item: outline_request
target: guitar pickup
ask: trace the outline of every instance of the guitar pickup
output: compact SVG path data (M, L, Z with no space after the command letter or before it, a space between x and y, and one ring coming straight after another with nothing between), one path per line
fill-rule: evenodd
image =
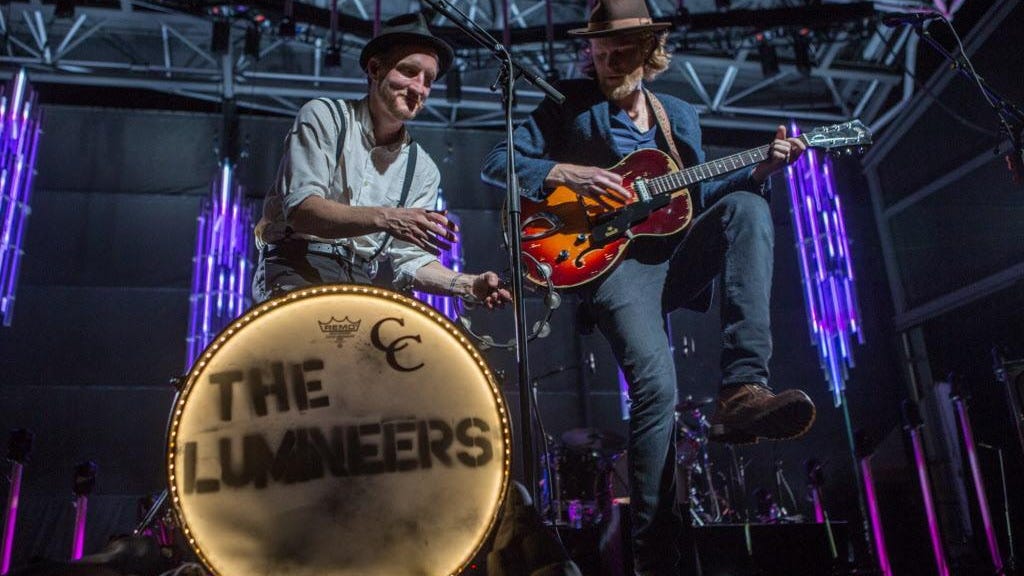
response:
M632 203L618 210L602 215L597 219L598 225L593 228L591 236L591 244L599 246L626 235L631 227L647 218L651 213L669 204L671 197L667 195L660 195L649 200Z

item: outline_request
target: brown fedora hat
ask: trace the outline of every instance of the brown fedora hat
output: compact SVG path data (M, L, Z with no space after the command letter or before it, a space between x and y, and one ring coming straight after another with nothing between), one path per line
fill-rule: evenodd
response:
M585 37L599 37L644 31L659 31L670 27L671 23L655 23L651 18L645 0L598 0L590 15L587 27L568 30L570 35Z

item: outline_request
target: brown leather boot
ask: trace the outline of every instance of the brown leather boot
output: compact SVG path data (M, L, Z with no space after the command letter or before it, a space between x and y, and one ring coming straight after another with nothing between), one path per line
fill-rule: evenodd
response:
M799 390L787 390L776 394L767 388L756 384L744 384L722 388L717 399L716 411L711 419L710 440L733 444L754 444L761 438L775 440L796 438L806 433L814 422L816 413L814 404L804 392Z

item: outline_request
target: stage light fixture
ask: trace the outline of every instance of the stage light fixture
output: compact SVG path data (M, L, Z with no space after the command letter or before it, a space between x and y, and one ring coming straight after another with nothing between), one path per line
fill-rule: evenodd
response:
M812 61L810 51L810 30L806 28L802 28L794 34L794 50L795 66L800 73L805 76L809 76L812 69Z
M446 78L446 100L450 103L455 104L461 102L462 98L462 85L461 70L455 65L449 72Z
M75 17L75 4L74 0L56 0L54 12L54 17L58 19L70 19Z
M187 340L186 370L190 369L197 358L218 333L244 312L249 305L249 286L251 278L249 257L253 226L253 211L246 198L244 188L236 181L236 167L233 159L226 157L221 160L219 173L212 183L209 197L201 204L197 229L190 301L189 330Z
M252 23L246 30L244 44L244 54L251 59L258 61L260 56L261 32L258 25Z
M24 236L31 210L30 203L33 179L35 175L37 145L39 141L41 115L36 93L29 83L25 69L21 69L0 90L0 187L0 209L4 216L0 221L0 320L4 326L10 326L13 320L13 313Z
M864 342L856 293L852 262L842 206L836 187L832 162L816 150L808 149L798 161L786 168L801 275L803 280L806 310L812 340L818 349L820 363L837 407L842 405L848 369L854 365L853 344ZM789 130L792 137L800 136L800 129L793 122Z
M31 431L24 429L13 429L10 436L7 459L9 463L8 471L5 476L8 484L7 506L4 512L3 533L0 543L0 574L8 574L10 568L17 520L24 464L28 462L34 436Z
M961 435L962 445L967 457L975 490L976 500L989 555L995 574L1005 574L1002 557L999 548L999 540L996 534L986 492L986 485L979 459L966 399L958 393L952 393L951 399L956 415Z
M88 498L95 488L98 465L92 461L86 461L77 465L74 470L73 491L76 497L75 504L76 515L72 541L71 560L79 560L83 555L86 530L86 525L88 502Z
M211 42L211 52L218 54L224 54L228 52L230 43L231 27L230 21L226 19L217 19L212 23Z
M284 0L283 17L279 23L278 32L279 36L285 38L293 38L296 34L296 27L294 19L294 11L293 0Z
M874 546L875 558L878 564L882 576L893 576L885 541L882 519L878 502L877 490L874 483L871 463L872 453L866 433L862 430L858 430L855 435L855 455L859 462L862 482L869 514L871 539Z
M911 400L903 400L902 409L903 428L906 432L911 444L920 489L935 561L935 565L938 576L951 576L950 568L946 553L929 473L928 462L923 436L923 421L917 404Z
M757 44L761 67L763 76L767 78L773 77L780 72L777 53L775 47L770 43L770 39L763 33L758 33L755 37Z
M328 47L324 54L323 63L326 68L339 68L341 65L341 47L340 43L335 43Z
M288 17L284 17L279 23L278 28L278 35L283 38L294 38L296 34L296 26L294 20Z

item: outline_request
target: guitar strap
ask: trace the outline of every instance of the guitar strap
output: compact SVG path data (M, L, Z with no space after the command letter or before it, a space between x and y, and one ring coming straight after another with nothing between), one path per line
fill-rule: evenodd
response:
M676 162L677 168L681 170L684 166L678 151L676 147L668 118L663 106L651 90L643 89L650 103L658 125L668 144L672 158Z

